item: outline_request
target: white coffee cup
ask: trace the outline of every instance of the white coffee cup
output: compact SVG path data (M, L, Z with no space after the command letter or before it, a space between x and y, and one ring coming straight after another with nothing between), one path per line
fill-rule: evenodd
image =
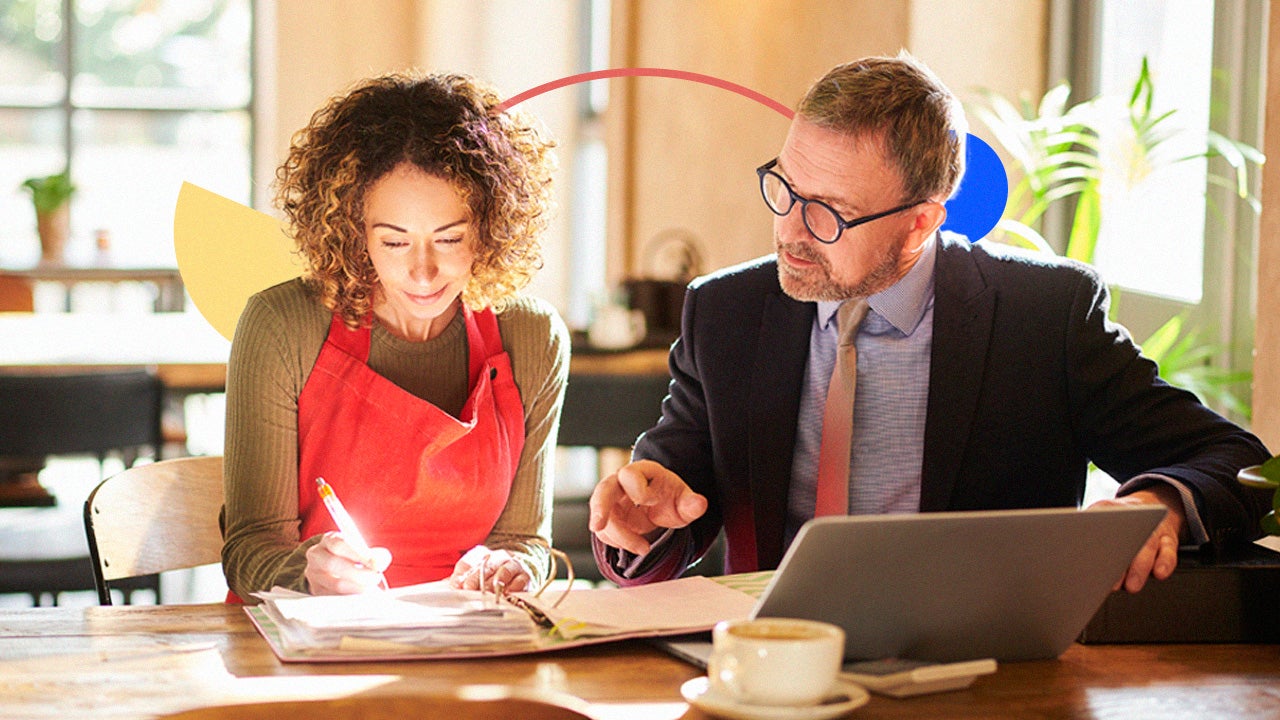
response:
M775 706L812 706L824 700L835 686L843 658L845 635L842 629L834 625L817 621L783 618L759 618L752 620L727 621L717 624L713 631L713 650L708 663L708 681L711 690L725 699L744 704Z
M644 339L646 331L645 318L642 311L630 309L620 305L604 304L596 308L594 317L588 329L588 339L592 346L603 349L620 349L632 347Z

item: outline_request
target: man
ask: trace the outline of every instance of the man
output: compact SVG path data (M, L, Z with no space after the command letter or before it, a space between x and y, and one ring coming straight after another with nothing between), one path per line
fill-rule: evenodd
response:
M938 232L962 171L965 124L956 99L928 69L905 53L896 58L870 58L833 68L804 97L777 158L758 169L764 201L774 213L775 254L692 282L686 294L680 337L670 351L671 387L658 424L639 438L630 464L600 482L589 501L598 562L606 576L624 585L674 578L702 556L723 526L727 536L726 572L775 568L799 528L825 501L837 514L1079 506L1090 460L1123 483L1113 504L1160 503L1167 515L1118 583L1136 593L1151 575L1163 580L1175 569L1179 544L1223 543L1255 537L1267 499L1236 484L1235 471L1270 456L1259 440L1202 406L1192 394L1166 385L1123 329L1107 321L1108 292L1092 268L1060 258L1031 255ZM848 411L826 411L829 387L855 387L850 435ZM844 350L856 350L856 377L831 374ZM837 326L844 323L848 336L838 349ZM831 428L844 422L844 448ZM865 303L865 320L850 311Z

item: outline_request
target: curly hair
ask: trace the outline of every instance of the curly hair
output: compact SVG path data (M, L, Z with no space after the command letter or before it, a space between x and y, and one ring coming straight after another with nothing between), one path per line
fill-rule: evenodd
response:
M368 254L363 224L365 196L374 183L404 161L451 184L469 209L474 232L472 275L462 291L462 301L474 311L491 305L499 310L542 267L541 236L550 219L554 143L542 135L532 118L522 113L493 112L501 100L494 90L469 77L453 74L392 73L360 82L348 93L332 98L313 115L308 125L294 135L288 157L277 171L276 202L289 221L290 232L305 263L304 278L331 312L340 313L350 328L367 322L378 290L378 277Z

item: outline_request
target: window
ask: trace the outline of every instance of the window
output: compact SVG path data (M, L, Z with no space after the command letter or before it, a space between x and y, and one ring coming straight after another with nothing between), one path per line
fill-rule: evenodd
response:
M606 292L606 189L608 173L603 114L608 104L609 81L598 80L578 84L579 133L571 161L573 166L572 213L569 284L565 318L571 327L585 327L590 321L594 306ZM580 0L580 40L579 73L609 68L610 7L606 0Z
M1074 103L1098 95L1110 95L1123 107L1145 56L1149 61L1154 87L1152 118L1172 109L1175 117L1167 124L1186 145L1166 144L1161 168L1120 203L1118 209L1105 207L1095 260L1105 278L1117 288L1115 315L1142 343L1172 318L1179 317L1183 339L1208 356L1186 355L1182 365L1161 362L1162 375L1173 366L1179 382L1234 419L1247 425L1249 386L1234 373L1251 371L1256 280L1254 265L1258 236L1258 216L1252 206L1221 181L1234 181L1234 170L1220 158L1171 162L1195 146L1202 150L1207 130L1261 149L1268 4L1262 0L1162 2L1158 0L1054 0L1049 77L1070 79ZM1255 195L1259 186L1260 168L1250 164L1248 185Z
M1210 83L1213 72L1213 31L1214 9L1212 0L1193 0L1171 3L1160 0L1128 0L1101 3L1101 38L1098 71L1101 96L1116 101L1114 117L1122 123L1111 137L1101 138L1115 161L1103 165L1118 171L1104 174L1102 190L1103 205L1096 263L1108 280L1124 287L1198 304L1203 292L1203 244L1206 219L1207 160L1177 160L1203 152L1209 127ZM1169 138L1145 155L1133 144L1133 133L1122 125L1128 114L1124 107L1145 56L1151 68L1154 89L1152 118L1173 111L1163 128Z
M250 203L252 170L252 0L0 0L0 260L18 263L33 261L38 254L31 203L18 187L26 177L56 173L68 166L78 189L71 206L72 233L68 257L92 251L94 232L108 230L113 254L122 262L173 265L172 218L180 183L187 180L244 203Z

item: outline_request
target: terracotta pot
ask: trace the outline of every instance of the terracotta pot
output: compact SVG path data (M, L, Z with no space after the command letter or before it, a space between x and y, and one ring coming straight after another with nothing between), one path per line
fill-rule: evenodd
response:
M41 244L41 262L60 262L64 259L65 250L69 234L69 204L65 204L55 210L46 212L37 212L37 229Z

